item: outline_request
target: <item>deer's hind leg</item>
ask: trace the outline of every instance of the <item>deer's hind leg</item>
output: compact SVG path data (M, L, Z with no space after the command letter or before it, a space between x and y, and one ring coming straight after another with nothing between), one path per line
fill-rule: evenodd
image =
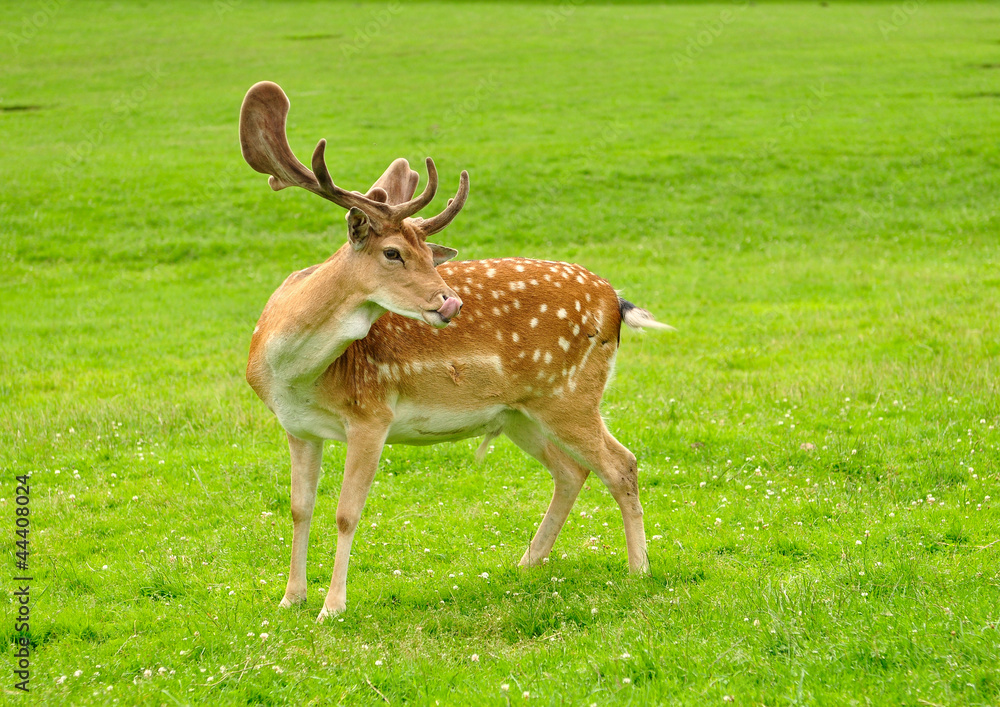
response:
M597 410L590 414L573 413L567 410L548 409L533 412L532 416L538 423L547 436L583 467L592 471L599 476L611 493L622 513L630 568L633 572L647 573L649 568L643 518L643 511L639 497L637 465L635 456L615 439L607 429Z
M539 425L521 413L507 423L503 431L517 446L543 464L550 473L554 482L554 491L550 504L540 525L519 563L523 567L538 565L549 555L556 539L570 512L589 473L587 469L570 457L546 437Z

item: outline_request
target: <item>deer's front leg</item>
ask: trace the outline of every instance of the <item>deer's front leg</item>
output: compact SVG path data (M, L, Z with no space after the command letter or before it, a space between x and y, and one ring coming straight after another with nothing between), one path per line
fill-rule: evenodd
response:
M357 423L349 428L347 436L347 451L344 477L337 512L338 537L334 568L329 591L317 621L321 622L327 617L343 612L346 608L346 587L348 566L353 539L378 465L388 429L388 425L368 423L363 425Z
M291 458L291 512L293 520L293 530L292 549L288 581L284 596L279 605L286 608L305 601L307 592L306 565L309 529L315 503L321 466L323 447L322 441L311 441L303 440L287 434Z

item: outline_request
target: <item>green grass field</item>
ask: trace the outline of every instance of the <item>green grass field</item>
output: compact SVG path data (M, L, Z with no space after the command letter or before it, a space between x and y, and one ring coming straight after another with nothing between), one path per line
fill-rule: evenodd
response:
M997 377L1000 360L1000 6L987 2L644 4L349 3L71 3L0 4L0 470L0 531L5 539L2 688L6 704L785 704L1000 704L1000 482ZM301 609L279 610L291 544L288 455L282 429L242 379L250 333L268 296L289 272L326 259L346 238L342 209L297 189L275 194L240 158L236 119L246 88L263 78L281 83L292 100L289 141L304 159L321 136L337 183L364 190L394 158L434 156L443 181L433 214L469 169L473 192L461 216L437 239L469 259L517 255L582 263L678 329L677 334L623 334L616 378L604 398L609 427L638 456L652 575L629 577L619 511L599 481L588 482L547 566L530 572L515 567L550 498L549 474L504 439L477 465L476 442L387 449L354 546L346 615L316 626L332 567L343 445L328 444L311 541L308 603ZM15 689L16 483L30 473L30 695Z

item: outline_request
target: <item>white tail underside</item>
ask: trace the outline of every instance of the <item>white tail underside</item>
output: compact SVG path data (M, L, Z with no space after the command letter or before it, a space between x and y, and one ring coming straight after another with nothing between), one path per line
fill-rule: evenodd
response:
M623 319L624 323L632 329L639 330L646 328L675 331L674 327L655 320L652 314L646 310L637 307L629 310L624 314Z

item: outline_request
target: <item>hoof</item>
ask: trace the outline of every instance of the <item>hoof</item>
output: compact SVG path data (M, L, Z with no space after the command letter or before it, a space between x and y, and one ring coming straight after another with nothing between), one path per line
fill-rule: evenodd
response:
M297 605L303 604L306 600L306 596L290 596L286 594L280 602L279 605L280 608L290 608Z
M324 606L320 612L316 620L316 623L321 624L328 618L332 618L342 613L346 610L346 605L341 607L331 608Z
M519 567L524 568L538 567L548 562L548 556L543 556L531 555L527 550L522 557L518 564Z
M646 561L634 567L630 567L631 574L638 576L644 576L650 574L650 564Z

